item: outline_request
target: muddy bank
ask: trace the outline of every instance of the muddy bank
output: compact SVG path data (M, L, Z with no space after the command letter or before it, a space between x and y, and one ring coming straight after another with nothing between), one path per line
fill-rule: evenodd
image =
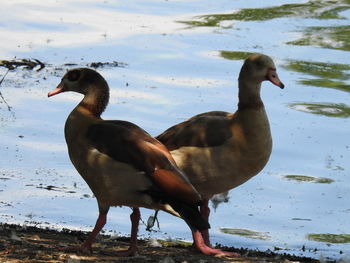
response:
M299 262L303 263L312 262L320 262L314 259L298 257L286 254L281 255L271 252L258 252L244 249L226 248L223 249L238 252L243 256L239 258L221 258L202 255L196 252L189 243L180 242L182 243L157 240L139 240L139 247L140 251L137 256L131 257L118 257L110 255L115 251L127 249L129 241L128 237L113 237L106 235L100 235L94 246L92 254L80 254L63 252L56 248L60 247L76 245L81 243L87 235L85 232L65 230L61 231L32 227L4 224L0 224L0 262L6 262L10 263L19 262L31 263L38 262L67 262L71 263L114 262L160 262L164 263L191 262L249 262Z

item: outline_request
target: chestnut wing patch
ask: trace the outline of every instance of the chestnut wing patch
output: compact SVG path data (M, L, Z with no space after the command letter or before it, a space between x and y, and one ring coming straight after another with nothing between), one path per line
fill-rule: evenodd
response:
M109 156L114 160L126 163L131 165L137 169L146 173L155 184L169 195L179 200L195 203L201 200L197 192L189 182L187 178L177 166L171 161L167 157L164 153L164 149L160 148L160 143L139 127L131 123L124 121L107 121L102 123L91 125L86 135L94 147L103 153Z
M228 117L229 113L217 111L215 112L210 112L197 115L184 122L171 127L161 134L155 137L160 141L171 151L184 146L205 147L212 147L222 145L226 140L232 136L230 125L230 120Z

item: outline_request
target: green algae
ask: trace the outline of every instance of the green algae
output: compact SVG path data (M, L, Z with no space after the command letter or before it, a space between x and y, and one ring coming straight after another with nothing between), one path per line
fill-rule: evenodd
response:
M270 239L270 237L267 233L254 231L246 229L228 228L220 228L219 231L226 234L235 235L241 236L254 239L265 240Z
M335 181L329 178L317 177L301 175L286 175L282 177L289 180L291 180L299 182L310 182L324 184L329 184L334 182Z
M230 13L207 14L194 17L194 19L190 21L178 21L192 27L217 27L226 28L220 24L224 21L263 21L287 17L304 17L320 19L344 19L339 13L350 8L350 0L325 1L317 0L313 0L305 3L297 4L287 4L276 6L260 8L246 8Z
M287 44L291 45L308 46L315 46L330 49L334 49L346 51L350 51L350 28L349 24L344 26L340 26L318 27L309 27L305 28L302 32L302 37L296 40L287 42Z
M332 234L326 233L328 234L308 234L306 239L319 242L333 243L335 244L350 243L350 234Z
M350 92L350 85L348 85L346 81L350 78L350 65L348 64L329 63L321 62L314 62L298 60L288 60L283 67L291 71L302 73L305 75L309 75L311 77L306 77L299 80L298 79L298 83L308 86L322 87L336 89L341 91Z
M310 103L302 102L300 103L292 103L288 104L289 107L296 110L309 113L331 117L338 117L345 118L350 117L350 107L342 103Z

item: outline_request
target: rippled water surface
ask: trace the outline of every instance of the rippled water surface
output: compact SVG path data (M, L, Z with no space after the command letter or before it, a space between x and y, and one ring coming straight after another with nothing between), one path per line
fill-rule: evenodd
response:
M65 227L89 230L94 225L98 212L92 193L71 165L67 155L63 134L63 128L66 117L81 97L76 94L64 94L48 99L47 92L56 86L67 69L72 67L89 66L95 62L109 62L98 69L111 85L111 102L103 118L129 120L141 126L153 135L157 135L168 127L193 115L210 110L235 111L237 102L237 77L244 58L255 51L273 56L285 87L283 91L267 83L263 84L262 95L269 117L273 135L274 147L269 163L259 175L229 193L228 201L211 210L212 242L230 246L277 250L315 257L342 258L350 255L350 187L349 166L350 66L349 62L350 38L350 0L320 1L271 1L242 0L194 1L173 0L165 1L48 1L42 2L32 0L2 2L0 26L0 60L27 59L37 59L45 64L45 68L39 71L40 65L31 70L21 67L8 71L6 67L0 66L0 78L5 76L0 88L0 222L13 222L61 228ZM187 226L180 220L162 212L159 216L160 228L155 232L146 232L144 224L140 228L140 237L151 236L191 239ZM129 235L129 208L115 208L110 211L106 229L124 235ZM143 209L143 221L153 212Z

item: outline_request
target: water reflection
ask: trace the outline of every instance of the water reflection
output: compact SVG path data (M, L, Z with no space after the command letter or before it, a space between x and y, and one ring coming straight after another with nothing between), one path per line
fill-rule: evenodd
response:
M309 234L307 235L307 239L314 241L320 242L333 243L340 243L338 244L345 243L350 243L350 234L330 234L326 233L328 234Z
M335 181L329 178L325 178L309 176L301 175L286 175L282 177L288 180L293 180L299 182L311 182L316 183L329 184L334 182Z
M285 17L304 17L320 19L344 19L338 14L350 8L349 4L349 0L328 1L314 0L305 3L297 4L287 4L264 8L245 8L231 13L215 14L211 14L196 16L194 20L190 21L179 21L191 27L212 27L231 28L232 26L223 25L222 22L225 21L235 20L242 21L262 21Z
M350 41L349 36L350 26L346 25L347 26L340 26L318 27L308 27L303 30L303 35L299 40L290 41L286 43L292 45L311 46L316 46L324 48L344 50L345 51L350 51Z
M267 240L271 238L267 233L254 231L246 229L228 228L220 228L219 231L226 234L236 235L254 239Z
M350 86L347 82L350 77L350 65L347 64L316 62L299 60L288 60L283 67L288 70L304 74L306 77L299 79L297 82L303 85L316 87L329 88L341 91L350 92ZM350 107L343 103L321 102L302 102L298 103L288 103L289 107L296 110L331 117L349 117L350 113Z
M241 60L246 59L249 55L253 54L250 52L232 51L227 51L221 50L220 52L219 50L219 55L224 58L226 59L233 60Z
M350 116L350 107L342 103L337 104L335 103L309 103L303 102L301 103L291 103L290 102L289 107L296 110L305 112L310 113L328 116L329 117L340 117L345 118Z
M313 78L302 79L298 81L300 83L304 85L320 87L332 88L344 91L350 92L350 86L346 82L350 76L350 64L327 63L319 62L314 62L298 60L291 60L286 63L284 67L289 70L306 74L312 76Z

